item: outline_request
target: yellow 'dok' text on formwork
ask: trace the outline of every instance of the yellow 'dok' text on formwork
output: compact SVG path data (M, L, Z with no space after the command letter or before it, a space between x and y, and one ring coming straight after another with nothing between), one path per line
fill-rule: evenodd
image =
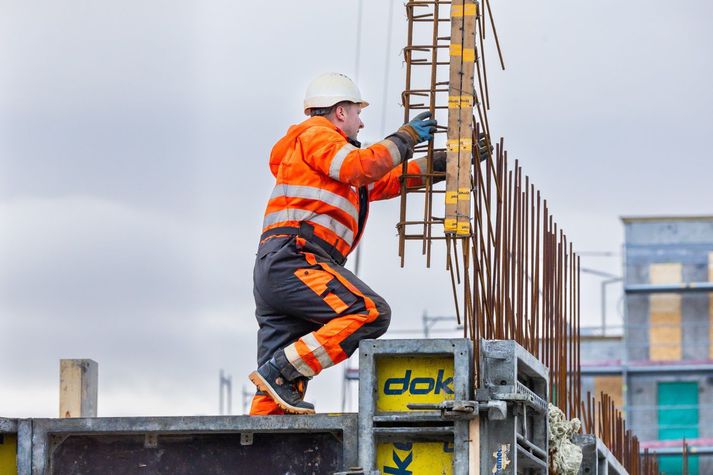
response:
M682 356L681 300L681 295L672 293L650 294L649 349L649 356L652 361L667 361L680 360ZM678 263L659 263L650 265L649 271L651 284L665 284L680 283L682 279L682 265Z
M451 475L453 471L453 442L434 441L418 442L403 441L399 442L378 443L377 448L377 467L383 475L391 473L400 474L425 475Z
M406 404L436 404L446 400L454 400L454 365L452 357L437 357L383 356L376 359L377 391L376 412L401 412L410 411Z

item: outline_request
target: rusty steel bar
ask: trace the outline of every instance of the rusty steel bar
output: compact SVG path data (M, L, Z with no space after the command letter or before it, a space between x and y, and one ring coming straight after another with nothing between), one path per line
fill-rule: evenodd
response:
M683 439L682 460L682 474L684 475L688 475L689 471L688 468L689 446L685 438Z
M419 2L409 2L405 5L408 20L407 31L407 45L404 49L404 59L407 65L412 65L412 60L414 25L416 17L413 4ZM401 181L400 202L400 215L399 222L402 223L406 221L406 197L407 193L406 180ZM403 268L405 261L405 242L406 226L397 224L397 229L400 235L398 252L401 262ZM402 96L402 104L404 108L404 122L408 122L410 114L410 94L403 93ZM412 73L412 68L407 66L405 74L406 80L405 91L411 91ZM407 165L405 161L402 167L402 173L407 173Z
M599 437L631 475L651 475L658 474L658 462L655 454L650 454L647 449L640 455L640 444L637 437L627 428L623 415L616 407L612 398L602 391L596 398L588 391L585 400L581 401L581 411L584 424L584 430ZM598 405L599 411L595 410Z
M492 31L493 31L493 35L498 53L501 66L502 70L505 70L505 67L502 52L495 25L492 12L492 8L490 6L489 0L484 0L484 8L487 9Z
M445 45L438 45L439 34L439 9L440 3L436 0L434 10L434 19L432 35L432 51L431 49L432 63L430 81L433 86L433 92L430 93L429 111L435 115L437 86L438 86L437 79L438 51L439 47L445 47ZM431 260L431 243L432 227L429 219L432 214L432 200L433 194L428 192L432 189L432 177L427 175L424 179L426 192L424 196L425 199L423 232L424 236L422 247L422 251L426 256L426 266L430 268ZM427 172L432 172L434 141L432 140L428 142L427 156Z
M405 123L417 112L429 109L440 122L433 140L415 147L415 154L425 154L427 167L419 173L408 172L407 163L402 166L400 216L397 225L401 263L405 261L405 241L419 241L428 267L431 263L433 241L445 241L445 267L450 276L457 321L463 324L463 336L473 340L477 362L480 339L510 339L516 341L544 363L550 370L550 400L570 418L581 418L585 432L596 434L631 474L653 474L658 465L654 456L639 453L639 442L627 427L622 413L615 406L613 399L604 393L583 395L581 385L581 277L581 260L572 243L554 217L548 202L523 171L519 160L509 160L503 139L493 142L488 117L491 104L485 60L486 36L494 39L501 67L504 62L489 0L473 6L472 0L411 0L406 3L408 23L407 44L403 52L406 69L406 85L401 95ZM433 153L447 151L447 172L434 172ZM494 150L481 157L479 147L481 132L487 147L494 143ZM446 228L452 217L461 225L461 232ZM466 33L466 17L474 12L469 21L476 31ZM464 64L472 61L473 75L464 74ZM440 36L446 22L450 28L450 36ZM421 179L421 186L408 185L407 180ZM449 61L442 58L449 49ZM447 111L451 120L444 121ZM445 16L446 5L451 13Z

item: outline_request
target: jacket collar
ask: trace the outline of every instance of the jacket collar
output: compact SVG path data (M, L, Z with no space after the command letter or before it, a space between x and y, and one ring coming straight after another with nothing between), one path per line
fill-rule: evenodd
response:
M323 116L316 116L306 119L303 123L304 125L311 126L321 126L328 127L337 131L341 135L352 145L358 148L361 148L361 142L358 141L347 136L342 129L341 129L334 124Z

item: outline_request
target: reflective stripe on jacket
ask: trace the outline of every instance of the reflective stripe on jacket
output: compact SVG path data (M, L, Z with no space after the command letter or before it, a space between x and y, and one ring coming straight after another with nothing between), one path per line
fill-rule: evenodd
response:
M360 149L358 142L352 141L337 127L324 117L315 116L289 128L285 136L273 147L270 158L270 168L277 181L267 205L263 225L263 232L276 228L299 228L302 221L313 225L314 235L333 246L345 258L356 245L366 222L369 201L387 199L398 195L400 191L401 162L411 155L410 145L395 135L387 138L364 149ZM425 173L425 159L409 160L408 174ZM422 185L420 178L409 178L408 186L413 187ZM365 197L360 206L359 194Z

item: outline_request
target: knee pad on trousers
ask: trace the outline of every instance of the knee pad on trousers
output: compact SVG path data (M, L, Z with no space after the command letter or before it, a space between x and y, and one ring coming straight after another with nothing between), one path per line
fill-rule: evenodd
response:
M387 330L389 326L391 318L391 309L389 305L383 299L379 299L375 301L377 309L379 315L376 320L371 323L373 327L374 331L374 339L384 334Z

